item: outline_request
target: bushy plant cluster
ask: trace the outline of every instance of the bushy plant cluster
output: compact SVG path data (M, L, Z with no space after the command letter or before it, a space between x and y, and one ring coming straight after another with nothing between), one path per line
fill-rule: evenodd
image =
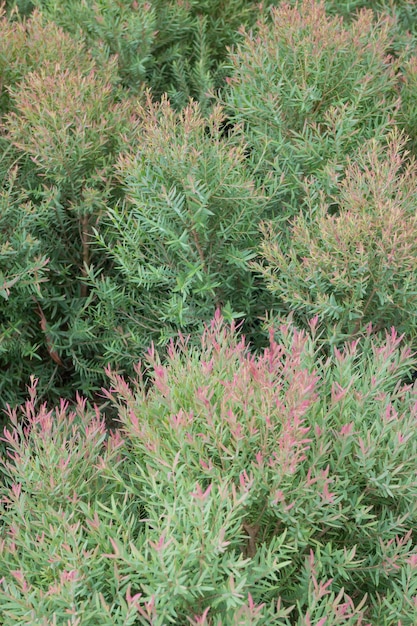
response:
M217 314L195 348L182 336L170 346L164 365L152 346L131 383L108 369L111 385L104 395L117 409L121 428L107 435L102 416L79 399L73 407L64 402L53 411L37 402L35 383L21 414L13 410L4 437L9 454L2 467L5 480L0 489L3 511L0 523L0 619L2 624L101 624L204 625L256 624L299 625L410 625L417 623L416 478L417 429L416 424L417 389L400 382L415 358L393 329L382 342L367 335L333 350L328 357L319 359L315 317L307 333L287 324L271 334L268 347L257 356L252 355L244 339Z
M341 172L349 155L353 155L369 139L382 139L398 115L398 72L402 60L389 55L393 34L393 22L387 15L377 20L371 11L361 11L352 23L347 24L340 18L326 15L324 4L308 1L298 6L283 4L271 11L272 25L266 17L258 23L257 33L247 32L243 41L231 55L232 70L224 100L231 119L242 126L245 139L249 146L254 176L270 182L274 214L278 220L298 214L305 200L304 181L329 195L335 190L335 170Z
M414 626L417 622L416 418L417 274L416 214L417 206L417 15L412 0L339 1L331 0L268 1L261 5L251 0L9 0L0 4L0 404L4 429L0 462L0 625L151 625Z
M22 401L30 375L38 377L40 395L55 401L61 396L73 399L76 389L92 398L101 387L106 363L129 375L151 340L161 346L179 330L197 338L202 323L220 306L228 319L244 319L244 330L256 348L266 339L262 319L293 312L301 323L318 312L321 324L339 339L371 320L376 328L397 324L414 341L414 244L399 252L394 269L376 267L390 251L389 230L400 228L406 240L410 236L414 200L410 191L414 180L407 150L414 152L416 129L416 77L413 39L394 10L364 10L346 19L327 13L325 4L309 1L260 8L251 3L175 2L128 3L37 0L29 5L8 2L0 19L1 114L0 169L3 190L1 243L4 290L0 321L1 403ZM398 178L374 204L362 207L362 217L353 216L347 181L367 150L383 151L394 136L399 144L397 157L410 176ZM353 233L361 218L366 228L362 237L374 241L361 260L349 243L345 252L320 241L332 223ZM376 170L361 178L364 198L373 193L373 179L386 175L371 161ZM334 279L338 265L353 264L352 271L341 268L347 290ZM315 246L328 257L326 263L315 256L304 262ZM396 208L391 194L401 190L407 198ZM273 257L275 239L288 267ZM377 242L381 228L386 231L384 243ZM394 216L385 225L386 207Z
M332 212L324 196L306 184L305 195L309 210L293 219L291 235L291 247L287 249L277 233L265 224L262 253L268 265L258 265L258 269L266 278L272 291L278 295L298 319L306 321L317 313L336 342L343 336L355 336L360 329L372 323L375 331L391 324L415 337L417 326L416 306L417 286L416 207L417 168L414 159L408 161L404 150L405 138L395 134L387 137L385 142L370 141L357 151L355 160L351 159L338 184Z
M238 36L237 30L242 23L254 24L260 7L254 0L191 0L187 3L168 0L136 0L125 2L115 2L111 0L97 0L91 3L79 0L18 0L8 3L9 14L17 9L21 15L30 15L34 9L41 11L46 20L56 24L80 40L100 64L106 64L112 56L117 55L119 78L124 85L135 92L141 90L144 80L158 97L167 92L177 108L186 105L190 97L198 99L205 108L210 100L208 92L221 86L227 63L227 46L232 45Z
M221 307L226 315L253 320L264 312L268 301L268 292L249 268L248 262L256 256L256 245L260 240L259 223L267 214L268 198L263 187L254 181L246 164L244 143L236 140L238 131L222 138L223 111L217 106L205 119L198 104L192 102L177 115L165 98L158 104L153 104L148 95L147 104L136 109L138 123L131 137L132 150L120 156L116 166L117 177L126 194L124 203L108 210L101 222L97 242L113 262L112 284L114 291L109 299L108 287L101 276L90 274L93 293L99 306L110 306L116 294L120 298L119 311L125 311L125 318L121 323L117 317L104 319L109 333L113 325L119 325L140 344L154 338L164 341L174 334L176 328L186 328L188 334L198 332L202 320L209 317L214 308ZM96 310L95 327L103 323L102 312Z

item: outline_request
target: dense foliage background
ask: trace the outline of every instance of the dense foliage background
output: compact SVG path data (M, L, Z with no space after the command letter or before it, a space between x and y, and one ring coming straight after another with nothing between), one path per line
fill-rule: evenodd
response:
M178 624L259 624L411 626L417 622L417 447L415 370L417 339L417 6L414 0L257 2L249 0L14 0L0 6L0 406L7 429L3 440L0 537L0 624Z
M410 158L415 148L417 128L415 34L417 18L414 2L374 3L371 9L354 12L363 5L342 2L263 5L235 0L224 2L141 2L33 0L5 4L0 24L1 132L0 177L2 181L0 246L1 310L0 324L1 402L15 404L24 399L30 374L37 376L40 396L55 402L61 395L72 400L77 390L94 399L105 379L103 372L107 364L129 375L152 339L162 348L179 331L196 337L219 306L228 320L239 319L255 350L266 344L265 320L290 313L303 325L317 312L327 338L352 337L371 321L377 330L395 324L413 342L415 331L415 167Z

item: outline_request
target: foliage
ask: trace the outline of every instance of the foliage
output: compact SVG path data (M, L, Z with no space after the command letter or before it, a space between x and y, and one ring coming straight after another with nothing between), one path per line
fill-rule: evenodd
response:
M16 170L12 170L0 193L0 230L2 234L0 245L0 299L1 303L0 326L1 339L0 348L0 363L2 363L2 373L0 379L0 393L5 401L16 402L16 390L11 384L21 380L28 360L36 368L32 361L39 357L34 337L36 331L27 329L27 316L31 315L35 300L41 295L41 283L48 279L48 259L44 256L40 242L32 236L30 226L39 207L35 207L22 192L16 189Z
M26 75L41 68L53 68L57 66L63 70L76 70L88 73L94 69L94 62L90 54L85 50L81 41L67 34L53 22L46 22L41 14L35 11L31 16L30 20L10 22L0 11L0 66L1 76L0 91L1 113L7 112L12 105L8 88L17 86Z
M414 155L417 155L417 56L413 55L404 65L403 70L403 84L401 92L401 101L402 105L399 114L399 122L409 136L409 147Z
M359 148L372 139L382 143L395 125L405 128L414 150L415 102L414 58L404 46L394 57L392 48L398 29L397 17L363 11L348 22L326 15L324 5L307 0L296 7L282 4L263 15L253 31L247 30L255 15L253 3L238 3L232 16L220 17L223 4L156 2L152 4L39 0L29 18L22 21L14 12L0 18L0 51L2 124L0 174L7 197L9 177L13 177L14 201L3 205L4 220L18 226L36 248L26 259L28 277L35 257L49 261L35 295L27 281L11 291L0 321L3 401L19 401L31 373L39 379L38 391L54 401L61 395L72 398L77 389L92 398L100 388L106 363L129 375L151 339L161 345L180 329L194 336L219 305L228 319L243 318L244 328L255 348L262 346L266 336L259 327L267 312L294 312L304 321L317 311L327 314L327 325L339 322L339 334L358 330L361 322L398 323L413 337L413 278L405 275L407 262L390 278L382 267L385 248L372 260L378 244L364 254L376 277L362 276L363 265L336 250L338 262L352 267L351 283L334 294L329 286L294 285L303 277L283 272L276 293L267 292L267 284L249 264L259 258L260 220L272 220L285 259L297 257L299 244L289 228L288 217L295 217L321 250L321 227L339 215L339 186ZM223 109L216 94L216 71L229 73ZM378 225L370 205L361 217L377 238ZM10 229L0 231L1 246L10 246ZM373 291L372 281L388 281L385 291ZM411 227L412 200L408 200L405 229ZM322 272L312 261L309 268L320 283ZM225 44L238 44L225 59ZM380 304L367 303L370 296L381 298ZM273 254L266 239L263 255ZM317 310L317 297L328 303ZM186 102L191 93L200 101ZM240 21L247 26L236 32ZM147 82L154 91L143 90Z
M4 150L0 163L3 185L2 220L8 227L1 229L2 263L9 263L8 248L19 240L29 242L39 258L48 259L48 271L40 288L24 282L10 290L9 300L0 313L1 368L5 374L0 382L4 400L17 402L32 373L39 377L42 392L57 396L61 391L67 395L74 386L89 392L92 386L90 373L77 373L77 356L84 341L91 360L98 339L90 340L89 331L82 318L87 303L86 266L94 262L98 268L104 261L90 248L91 231L101 212L121 194L113 180L113 162L122 142L121 133L130 122L130 102L118 102L114 87L115 64L110 62L105 69L96 68L93 59L81 50L79 44L56 27L45 26L38 14L25 24L11 24L12 36L2 40L7 96L3 101L9 112L3 117L1 143ZM14 179L12 196L8 191L10 176ZM3 19L0 26L6 34L9 24ZM32 275L30 256L26 274ZM43 68L34 71L40 58ZM67 381L73 373L73 383Z
M104 66L113 56L117 55L119 78L133 89L138 89L146 74L146 66L150 57L155 28L155 14L151 4L142 0L134 2L115 2L111 0L99 0L95 2L83 2L79 0L34 0L33 4L40 10L45 17L60 26L67 32L79 37L100 66Z
M223 303L230 317L247 315L249 325L268 308L268 295L246 263L255 256L259 237L258 226L266 201L259 184L257 190L245 168L245 148L236 131L230 140L223 138L223 115L218 107L210 119L205 119L196 103L187 108L190 125L165 102L158 114L158 105L130 98L118 87L121 57L105 57L84 37L79 29L70 35L45 17L49 14L35 11L25 22L2 19L1 60L3 66L3 131L1 140L6 150L0 166L5 181L17 161L16 187L39 209L21 217L32 238L37 241L41 255L49 259L47 281L34 299L30 291L12 292L13 305L3 316L0 338L3 344L2 367L8 374L2 381L5 401L18 402L31 373L39 377L39 391L55 401L61 395L72 397L77 389L91 396L100 388L107 362L129 373L151 338L162 342L179 328L195 333L203 320L210 318L217 304ZM10 351L6 337L14 327L15 350ZM116 179L116 159L122 149L125 153ZM169 215L165 205L167 193L171 195L172 207ZM134 198L119 204L126 190ZM8 246L8 231L3 231L0 237ZM153 154L153 141L160 142L159 151ZM174 173L172 158L181 158ZM140 203L147 194L145 214ZM87 12L99 7L83 5ZM130 213L129 226L122 223ZM154 164L155 172L144 161ZM13 204L6 211L16 211Z
M376 331L393 325L415 339L417 327L416 305L417 288L416 201L417 167L413 158L410 162L404 149L405 139L395 132L383 143L372 140L350 160L333 197L333 213L324 198L316 193L314 184L305 188L309 212L294 219L291 231L291 248L280 242L280 234L265 225L262 252L267 265L257 267L266 278L270 288L287 309L305 321L317 313L335 340L353 335L371 323Z
M254 23L261 7L259 2L251 0L190 0L186 2L175 2L164 0L154 0L158 32L154 47L154 59L148 81L153 93L159 97L166 92L176 108L185 107L190 97L199 101L203 111L207 111L212 101L213 93L224 85L224 79L227 74L228 60L227 51L228 47L234 45L239 37L238 28L243 24L250 26Z
M294 7L283 3L271 11L272 24L265 17L259 21L257 31L244 32L244 39L231 54L231 69L225 103L232 121L241 124L250 150L254 173L263 180L269 175L274 198L275 211L280 220L297 214L303 206L305 179L314 175L316 187L329 195L334 191L334 182L327 169L343 169L347 157L367 139L383 137L395 117L399 105L397 72L402 59L388 56L392 40L393 20L386 15L375 21L372 11L363 10L348 25L340 18L326 15L324 3L307 0Z
M0 9L0 399L9 405L0 458L0 625L174 625L411 626L417 623L416 452L417 385L406 384L417 361L396 331L416 348L416 206L417 84L415 4L407 0L267 2L261 7L251 0L94 0L8 0ZM101 391L106 365L111 387ZM301 332L286 319L288 315L304 326ZM261 322L271 319L269 341ZM236 330L235 319L248 337L248 343Z
M261 188L256 188L246 166L245 145L238 138L238 132L227 138L222 137L223 112L220 107L214 109L208 118L204 118L197 103L192 103L177 115L166 99L154 105L149 97L147 104L136 108L136 133L130 137L131 150L118 159L117 174L126 195L126 201L108 210L97 231L97 241L114 264L111 278L90 273L94 303L90 308L95 328L103 327L103 336L108 337L104 359L117 359L122 354L134 364L151 339L163 343L180 329L187 334L199 331L202 320L209 320L217 306L222 306L230 317L244 317L249 328L268 307L268 294L264 285L260 286L247 262L256 256L256 246L260 239L258 225L265 212L267 199ZM124 332L119 341L114 329L122 328Z
M326 9L331 13L342 15L348 20L359 10L365 8L371 9L377 14L387 14L395 16L398 24L398 34L400 37L402 33L411 33L415 36L417 33L417 14L415 0L326 0Z
M110 370L111 388L105 393L118 412L122 429L107 436L98 411L89 410L80 399L73 408L64 403L54 411L37 405L34 387L21 415L13 411L5 438L10 454L3 467L5 482L0 489L4 510L1 520L0 617L7 625L64 623L75 624L255 624L410 625L416 622L417 577L415 544L416 513L416 388L400 382L415 359L393 330L381 343L366 337L334 350L327 360L317 358L316 319L311 321L309 335L283 325L262 354L252 357L244 340L217 315L207 327L196 350L182 337L170 346L167 364L162 365L153 347L148 353L145 364L152 381L150 387L143 379L144 369L138 367L136 380L129 384Z
M100 65L104 65L112 55L117 55L119 76L124 86L136 92L141 91L144 81L158 98L167 91L176 107L184 107L190 97L198 98L203 106L208 106L210 99L209 92L219 88L223 82L228 46L233 44L237 36L237 29L243 23L249 25L254 22L258 11L257 3L252 0L191 0L187 3L168 0L134 0L130 2L116 2L112 0L96 0L90 3L79 0L32 0L32 6L40 10L44 16L83 40L86 46ZM18 0L17 7L28 13L28 8L26 0Z

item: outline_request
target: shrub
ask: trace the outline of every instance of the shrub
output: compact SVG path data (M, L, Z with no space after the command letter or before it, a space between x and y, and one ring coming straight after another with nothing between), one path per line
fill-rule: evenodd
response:
M415 544L416 512L416 388L400 382L415 360L393 329L384 341L372 341L369 335L333 351L326 361L317 357L316 319L311 321L309 335L284 325L259 357L251 356L244 340L217 315L204 332L198 350L181 337L169 350L167 365L162 365L153 347L147 354L146 367L152 383L145 383L141 366L131 386L110 370L111 388L105 394L117 409L122 428L107 438L99 415L80 402L70 410L64 403L53 412L37 406L33 388L21 418L14 411L4 437L11 454L3 467L0 577L0 616L6 624L60 623L107 624L279 624L410 625L416 622L417 577Z
M2 487L2 513L0 551L8 563L8 573L2 567L2 594L0 614L1 623L24 624L79 623L86 603L88 607L85 624L96 624L101 612L105 617L105 609L100 607L106 580L112 577L112 562L101 555L91 530L98 522L97 511L101 505L111 507L120 501L114 481L106 480L102 467L110 464L115 470L118 466L118 439L114 436L107 439L105 426L100 416L86 410L81 399L71 412L64 400L56 411L47 411L45 406L36 407L35 382L30 390L30 399L26 402L23 421L11 412L10 431L5 431L5 441L12 455L4 467L10 482ZM108 531L114 523L107 519ZM80 610L80 617L73 617ZM102 578L100 585L96 575ZM100 523L96 531L101 532Z
M90 54L84 49L82 41L66 33L53 22L47 22L39 12L33 12L30 19L11 22L5 16L0 7L0 67L1 73L0 92L1 114L8 111L12 104L8 88L16 88L20 81L29 73L38 70L41 66L45 71L46 67L53 68L58 65L63 70L80 70L87 74L93 70L94 62Z
M222 302L229 317L246 315L252 325L268 306L268 293L245 263L255 256L260 237L257 229L266 201L261 188L256 189L245 167L245 145L237 140L238 131L229 139L223 137L223 115L219 108L206 120L196 103L188 107L184 116L176 115L165 99L160 107L149 100L147 106L128 98L117 86L120 57L100 66L83 47L79 31L70 35L35 11L29 20L12 22L3 17L0 23L5 39L1 40L4 75L3 124L1 173L5 181L18 161L15 186L37 209L26 214L14 204L5 208L5 219L17 210L23 226L37 244L40 256L49 259L47 279L35 296L28 285L24 291L13 290L0 330L3 340L11 331L16 348L10 352L10 342L3 343L2 365L7 375L2 381L6 401L19 400L31 373L39 379L38 391L56 401L61 394L71 398L77 389L91 397L102 385L104 367L109 361L117 368L130 372L151 338L162 342L180 327L194 333ZM115 178L115 160L122 149L126 152ZM9 231L3 231L0 239L8 246ZM127 191L131 195L127 204L118 203Z
M414 159L407 161L407 153L403 151L406 140L395 130L384 144L373 140L363 147L349 162L333 200L333 214L329 212L329 206L325 199L306 186L306 194L309 212L294 219L291 232L291 245L281 244L280 235L272 228L264 227L265 238L261 250L267 265L257 267L267 280L269 287L286 309L292 311L304 322L317 313L336 341L345 336L352 336L371 322L375 330L389 327L394 324L411 339L415 338L417 326L416 305L416 287L417 250L415 237L416 223L416 196L417 171Z
M399 121L410 138L409 147L415 156L417 153L417 108L416 104L417 100L417 56L413 56L404 64L403 71L403 84L401 92L401 98L402 104L400 112Z
M155 8L158 33L154 41L153 59L148 76L148 83L153 93L160 99L164 93L168 93L172 104L177 109L186 106L190 98L198 100L203 111L207 114L213 101L213 94L224 86L229 64L228 55L228 47L233 46L240 37L238 29L242 24L249 26L254 23L262 6L256 1L228 0L192 0L186 3L163 0L154 0L152 4Z
M342 15L347 19L351 19L358 10L365 8L372 9L375 13L382 14L387 14L395 16L398 24L398 34L399 38L406 33L416 34L417 17L416 6L413 0L326 0L326 10L332 13Z
M231 54L231 67L228 90L225 95L225 105L231 120L242 125L249 148L254 172L262 179L269 175L274 199L273 208L278 219L297 214L303 205L305 179L314 175L317 188L330 195L334 190L334 181L327 171L336 168L342 171L348 156L370 138L383 138L399 107L397 73L402 59L388 56L392 40L393 20L385 16L376 21L372 11L362 10L349 25L340 18L326 15L324 3L306 0L293 7L283 3L271 10L271 22L264 18L259 21L256 32L244 31L244 39Z
M9 101L6 107L10 110L3 118L1 143L4 150L0 164L0 172L7 197L8 181L13 172L14 188L12 202L2 202L2 220L10 226L1 230L2 262L8 262L6 251L11 238L25 240L26 234L40 258L49 259L46 280L36 291L27 284L24 289L14 287L0 320L0 338L2 342L1 367L6 374L0 384L10 402L13 393L17 402L32 373L39 376L41 393L48 392L56 398L60 392L70 395L76 387L90 394L96 378L102 378L102 368L95 368L91 361L97 345L97 339L83 320L84 310L88 306L87 267L93 263L99 268L103 263L102 255L96 256L90 245L92 229L106 206L116 201L120 191L114 183L113 163L122 143L121 134L130 123L130 101L117 102L117 92L114 87L115 71L114 61L103 70L97 69L87 54L78 56L80 49L77 43L54 27L43 25L40 16L36 15L24 25L12 25L17 38L5 44ZM42 52L42 70L33 71L39 46L45 46ZM62 49L67 53L69 66L65 69ZM12 226L22 230L11 235ZM29 257L25 257L30 266L23 271L31 273Z
M126 85L135 90L140 89L141 83L145 78L147 66L150 60L152 43L156 33L155 12L151 3L141 0L134 2L115 2L111 0L100 0L88 3L77 0L32 0L34 5L49 21L54 22L65 30L83 41L86 49L92 54L101 68L112 58L117 55L119 77Z
M43 253L40 241L34 238L31 232L31 226L40 207L35 207L16 186L16 170L12 170L9 177L5 180L0 193L0 299L1 303L0 324L0 361L1 365L0 392L4 402L16 402L16 384L24 378L24 373L28 361L32 363L34 370L38 364L34 365L32 359L36 361L38 354L33 336L37 334L35 328L28 328L27 319L31 317L35 299L40 298L42 283L47 280L48 270L48 260Z
M168 91L173 104L178 108L185 106L190 97L198 98L206 109L210 106L211 99L208 92L218 89L224 81L228 45L232 45L239 36L237 30L240 25L253 23L259 10L256 2L243 2L239 0L193 0L187 3L168 0L135 0L131 2L115 2L111 0L99 0L89 3L78 0L32 0L32 4L48 19L63 27L66 31L82 38L86 46L101 66L113 55L117 55L119 75L123 85L131 90L140 91L144 82L151 87L157 99ZM18 0L17 7L28 11L26 0Z
M131 368L151 339L163 344L180 329L187 334L200 333L201 321L210 319L217 306L222 306L229 317L245 317L248 329L256 326L257 319L268 307L268 293L246 263L256 256L256 248L260 240L258 225L265 212L267 198L260 186L256 187L246 165L245 148L236 131L229 137L222 137L223 111L217 106L208 118L204 118L197 103L191 103L178 115L165 97L160 104L153 104L149 96L146 107L138 105L136 133L130 136L130 150L118 159L117 174L126 196L125 202L107 210L97 231L97 242L105 251L106 257L115 261L112 274L103 277L90 273L94 301L90 309L94 327L101 328L106 339L103 354L103 369L110 358L121 365L121 357ZM121 329L120 334L115 334L113 328Z
M397 113L398 83L396 72L406 58L388 58L394 21L384 17L374 24L372 12L362 12L349 26L325 15L323 5L305 1L297 9L284 5L272 10L272 21L261 18L258 35L231 35L239 20L250 24L255 11L251 3L237 7L233 18L220 19L218 3L154 3L151 7L138 4L39 1L29 20L0 18L0 66L3 78L1 101L3 116L1 178L6 182L18 161L15 190L36 208L27 215L13 203L6 212L17 211L41 258L50 260L38 295L12 290L0 337L14 328L20 363L5 349L1 364L7 373L2 388L21 392L31 373L39 378L39 394L73 397L76 388L91 397L101 387L103 367L109 362L129 374L150 339L161 344L180 329L196 336L202 321L210 318L216 306L223 306L227 318L245 317L245 329L258 347L265 339L259 331L260 319L278 303L248 263L257 258L259 220L272 218L287 233L280 220L307 208L303 185L306 178L329 198L337 189L337 176L347 159L367 137L383 138ZM225 109L212 107L217 73L225 69L224 45L244 38L229 62L233 67ZM121 79L126 88L138 88L143 79L155 87L154 98L164 87L170 91L174 104L136 101L118 84ZM173 111L183 106L191 92L199 96L201 104L188 104L181 114ZM182 90L178 76L187 64ZM2 232L0 239L7 246L10 234ZM201 34L201 46L193 37Z

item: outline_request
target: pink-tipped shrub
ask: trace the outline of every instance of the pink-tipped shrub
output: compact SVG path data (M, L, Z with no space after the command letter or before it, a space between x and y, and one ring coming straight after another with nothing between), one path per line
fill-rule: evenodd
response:
M417 55L415 54L404 64L403 75L403 82L401 92L401 98L400 121L405 129L410 139L409 143L414 155L417 154L417 66Z
M348 165L341 176L334 169L333 174L336 184L336 191L330 203L306 183L305 188L308 210L305 215L300 214L293 220L290 235L290 245L277 229L264 226L264 241L261 248L265 264L257 267L266 279L269 287L283 308L293 312L304 322L317 314L328 335L335 340L355 335L372 322L375 331L395 325L410 341L415 338L417 327L417 285L416 202L417 166L404 149L407 139L397 131L393 131L384 142L372 141L367 143L348 161Z
M54 412L35 405L34 391L21 417L11 413L12 426L3 435L10 454L3 468L0 577L0 619L7 624L51 623L86 624L195 624L364 625L413 624L417 617L416 515L417 389L401 383L414 360L393 329L383 342L372 341L369 335L335 350L327 360L319 359L316 339L317 319L311 320L309 334L283 325L260 356L251 355L244 340L217 315L202 335L200 348L191 347L182 336L171 346L164 366L151 348L144 367L137 367L137 379L129 382L109 370L111 388L104 393L118 413L121 429L107 438L100 417L79 402L72 412L63 405Z
M403 55L395 59L391 52L396 21L386 14L378 19L371 9L358 12L349 21L327 14L325 1L303 0L296 3L281 2L270 10L270 18L262 15L254 32L242 28L243 39L231 52L231 66L225 98L232 122L242 125L249 148L255 176L268 176L274 196L274 218L297 214L303 205L303 181L312 175L316 177L315 186L328 194L334 189L334 182L327 172L328 165L343 168L347 157L367 139L383 137L396 115L399 105L398 77Z

